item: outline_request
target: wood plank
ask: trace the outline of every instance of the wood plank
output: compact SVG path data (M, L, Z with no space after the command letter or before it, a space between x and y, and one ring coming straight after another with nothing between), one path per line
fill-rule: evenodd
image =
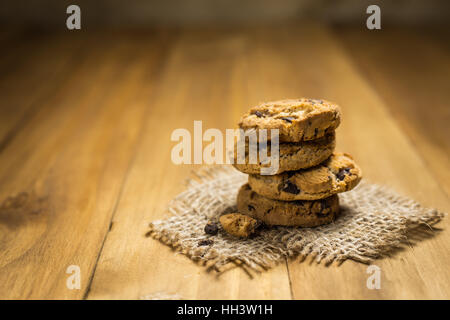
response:
M0 297L25 299L80 298L84 296L113 213L129 163L135 151L135 146L148 108L141 104L129 103L142 89L141 83L153 81L161 64L162 42L151 34L143 36L112 34L102 36L102 41L86 49L82 65L71 71L71 77L46 100L38 106L39 110L0 155L0 200L21 192L29 192L31 203L12 212L3 206L0 215ZM69 290L66 286L66 268L70 265L78 265L81 270L81 290ZM137 55L131 48L138 43L143 43L143 51ZM45 201L39 202L39 197L44 197Z
M183 32L173 50L163 76L160 80L157 94L149 100L142 99L141 103L152 105L137 155L129 173L113 222L113 226L105 242L88 297L90 299L136 299L154 294L164 294L175 295L184 299L290 299L289 281L285 263L252 279L243 270L235 268L220 275L208 273L201 267L153 239L145 238L149 222L163 217L164 208L170 199L184 189L183 180L188 177L191 166L176 166L171 162L170 151L174 144L170 140L171 132L177 128L193 129L193 120L203 120L203 128L231 128L235 126L239 115L249 105L246 89L247 74L242 67L242 60L248 47L246 38L239 33L228 31L219 32L202 30Z
M450 109L447 104L450 99L450 87L448 79L450 72L450 51L440 44L447 42L448 37L438 38L439 32L434 32L435 37L431 37L430 30L426 32L418 30L388 30L378 33L364 32L346 29L342 29L334 33L343 41L348 53L361 71L364 76L377 91L388 107L391 113L417 149L427 165L448 195L450 195L450 131L448 123L450 119Z
M325 267L308 260L303 263L289 261L287 269L285 264L251 278L239 268L220 274L209 273L182 255L155 241L144 237L149 221L160 218L168 201L184 188L182 182L189 174L192 166L174 166L170 159L170 133L178 127L191 128L194 120L203 120L204 129L212 127L223 129L235 126L241 114L250 106L261 101L289 97L308 96L334 100L343 106L344 122L338 130L338 148L354 155L369 180L388 185L428 205L449 211L448 199L423 157L423 151L412 141L406 128L392 118L391 105L378 86L369 81L331 34L321 27L303 25L291 28L270 28L228 31L191 30L183 33L166 60L161 41L147 34L109 35L97 44L82 51L83 59L47 98L34 103L37 108L0 155L0 203L10 196L25 190L47 198L43 203L32 196L28 206L13 211L0 208L0 298L138 298L157 293L177 294L182 298L291 299L290 281L294 298L448 298L450 289L449 281L448 218L439 224L444 231L388 258L374 262L382 269L382 289L371 291L366 288L366 266L349 261L340 266ZM82 272L82 290L67 290L65 269L71 264L80 265ZM441 146L435 146L437 152L426 161L439 161ZM45 70L37 68L34 82ZM55 57L65 58L63 53L54 52Z
M60 35L35 37L30 41L27 36L21 35L14 41L20 44L4 44L9 57L1 60L0 71L3 66L9 68L9 72L2 72L0 76L0 94L2 98L0 104L0 152L11 141L24 124L38 108L61 84L65 78L70 77L70 72L76 69L78 65L82 62L81 49L82 44L89 45L78 36L66 35Z
M342 48L324 28L313 26L303 25L299 27L282 30L264 29L255 32L254 40L251 44L252 51L248 57L248 71L252 76L248 83L249 91L262 100L304 96L328 99L339 103L343 110L343 123L337 131L338 150L343 150L353 155L362 168L366 179L393 187L400 192L410 196L427 205L445 210L449 209L448 199L430 172L404 132L400 130L380 96L362 77ZM382 259L375 262L382 270L382 290L372 290L366 288L367 273L365 265L349 261L340 266L318 266L309 260L303 263L294 260L288 264L294 298L299 299L398 298L448 298L450 291L450 274L447 266L450 260L448 243L450 239L448 232L441 232L435 237L419 243L413 247L398 253L387 259ZM445 229L450 225L447 218L439 226Z

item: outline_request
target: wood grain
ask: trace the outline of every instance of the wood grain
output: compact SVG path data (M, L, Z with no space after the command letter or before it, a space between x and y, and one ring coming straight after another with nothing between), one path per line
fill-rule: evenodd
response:
M430 35L430 31L413 30L409 32L397 29L384 33L373 33L342 29L335 33L342 40L352 60L361 70L361 74L369 81L386 104L390 112L419 152L424 161L446 193L450 196L450 131L448 123L450 119L450 85L448 79L450 72L450 50Z
M176 166L171 162L170 152L173 145L170 141L171 132L178 127L192 129L194 120L202 120L205 129L210 127L223 129L234 126L235 119L230 116L229 110L236 108L243 109L247 104L244 88L231 90L232 80L243 81L235 72L236 65L246 48L245 37L231 33L221 34L197 31L182 33L173 49L155 95L150 101L151 109L137 154L129 173L113 222L113 227L105 242L88 297L92 299L120 298L135 299L158 293L176 294L185 299L274 299L290 298L289 280L284 264L260 276L258 283L249 279L242 269L236 268L221 275L209 273L185 257L172 251L157 241L144 237L150 221L163 217L164 208L169 200L184 188L182 182L189 174L190 166Z
M363 169L366 179L387 185L428 205L448 210L448 199L434 179L407 137L396 125L383 101L361 76L340 46L325 29L313 27L303 28L289 29L282 32L261 31L255 37L254 49L256 53L248 60L254 63L252 70L259 70L259 74L250 82L258 92L264 92L264 100L282 97L300 96L322 97L339 103L343 110L343 123L337 131L338 149L351 153ZM310 258L306 263L290 262L289 269L295 299L316 298L385 298L445 298L449 290L448 271L445 265L449 257L445 251L449 240L446 232L390 258L374 262L380 266L387 283L383 290L369 291L366 286L366 266L349 262L339 267L311 266ZM437 261L434 255L437 251L443 254ZM444 229L449 224L445 220L441 225ZM285 76L292 73L292 77Z
M338 149L352 154L363 170L365 179L387 185L429 206L449 212L448 139L447 78L449 65L448 46L439 44L439 35L412 35L406 31L384 31L378 35L347 31L337 32L323 26L306 24L292 26L171 30L79 33L67 43L66 34L38 36L30 43L20 43L24 33L2 36L0 41L12 49L0 62L0 104L0 187L0 294L0 298L83 299L139 299L154 294L173 294L185 299L401 299L449 299L450 287L448 218L441 222L435 236L418 240L411 234L409 246L375 262L382 270L382 289L367 290L367 266L350 260L339 266L317 265L312 259L285 261L267 272L247 274L242 268L232 268L220 274L211 272L157 241L145 237L150 221L162 218L167 202L184 189L183 182L195 166L173 164L170 157L172 131L177 128L193 129L193 120L203 120L203 128L233 129L247 107L262 101L301 96L329 99L340 104L343 110L343 121L337 132ZM82 273L82 290L68 290L66 268L71 264L80 265ZM432 115L421 107L430 100L433 106ZM28 197L7 198L27 191ZM404 52L412 43L418 52ZM34 58L25 52L34 48Z
M37 105L42 104L70 72L76 68L79 61L75 58L79 51L82 41L81 37L65 37L54 35L32 35L30 40L30 34L20 32L8 38L4 44L9 49L2 56L0 60L0 91L2 95L2 102L0 110L0 150L4 148L7 143L14 138L18 128L24 124L38 108ZM34 54L30 60L30 52Z
M2 211L0 264L0 295L4 298L82 298L85 293L102 244L109 227L112 214L133 152L140 127L146 108L141 105L128 105L129 100L139 92L141 82L148 81L154 71L158 69L154 56L160 54L161 42L148 39L143 52L137 55L132 50L132 43L141 42L142 38L125 40L115 44L112 35L86 52L82 66L74 70L69 80L47 100L39 106L39 110L1 154L0 183L3 187L0 194L1 200L20 192L26 192L45 198L47 203L35 216L25 207L19 207L15 215L22 218L13 224L6 211ZM69 290L66 286L66 268L70 265L77 265L81 268L82 290Z

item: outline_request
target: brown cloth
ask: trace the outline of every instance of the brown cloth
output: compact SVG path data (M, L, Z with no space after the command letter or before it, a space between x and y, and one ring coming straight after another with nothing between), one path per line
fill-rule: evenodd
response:
M188 188L172 200L168 207L168 212L171 216L165 219L152 222L148 234L183 253L194 260L203 262L210 268L220 271L226 265L233 263L255 270L264 270L289 257L305 257L311 254L318 262L331 263L335 261L340 262L350 259L365 263L385 255L409 240L407 236L410 232L429 233L431 226L442 218L445 214L435 209L425 208L413 200L399 195L385 187L362 181L354 190L340 194L340 214L334 223L314 228L303 228L281 227L262 228L255 236L249 239L241 239L228 235L222 229L214 236L205 234L204 227L209 220L217 220L220 215L231 212L236 212L236 197L239 187L247 181L247 176L235 170L230 166L219 166L201 170L195 173L197 178L188 180Z

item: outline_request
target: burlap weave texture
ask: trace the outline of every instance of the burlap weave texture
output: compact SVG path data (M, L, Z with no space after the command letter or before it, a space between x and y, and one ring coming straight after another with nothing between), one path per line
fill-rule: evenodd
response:
M435 209L425 208L413 200L399 195L384 187L363 181L352 191L340 194L341 213L334 223L314 228L297 228L281 227L263 228L256 236L249 239L239 239L228 235L222 230L215 236L205 234L204 227L208 220L215 219L225 213L236 211L236 197L239 187L247 181L247 175L241 173L228 166L221 166L203 170L196 174L196 178L189 180L187 190L175 197L168 206L169 217L151 223L149 235L171 246L195 260L203 262L210 268L221 270L226 264L233 263L256 270L266 269L288 257L305 257L311 255L319 262L330 263L334 261L339 262L349 259L367 263L388 253L402 245L409 232L419 231L425 225L428 230L432 230L431 226L442 218L445 214Z

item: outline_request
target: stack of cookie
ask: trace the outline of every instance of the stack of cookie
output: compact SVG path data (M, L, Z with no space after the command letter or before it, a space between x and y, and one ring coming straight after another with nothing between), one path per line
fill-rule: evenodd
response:
M237 199L237 206L240 213L261 221L268 225L274 225L312 227L332 222L336 217L339 211L339 201L337 193L348 191L355 187L361 179L361 171L350 155L343 153L334 152L335 146L335 130L340 123L340 110L338 106L324 100L316 100L304 99L286 100L264 103L251 109L242 118L239 124L240 128L245 130L278 129L279 135L279 166L274 175L261 175L261 169L270 164L258 161L254 164L250 163L248 157L249 146L247 142L245 159L244 163L237 163L237 152L234 153L234 166L239 170L250 175L247 183L240 188ZM270 154L270 142L267 147Z

